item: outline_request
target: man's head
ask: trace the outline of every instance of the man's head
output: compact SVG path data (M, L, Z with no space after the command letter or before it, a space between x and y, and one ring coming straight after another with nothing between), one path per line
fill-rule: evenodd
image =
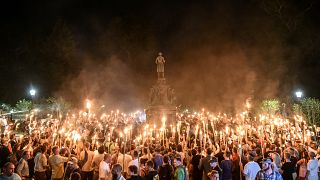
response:
M158 155L161 151L161 149L160 148L156 148L155 151Z
M41 148L41 153L45 153L47 149L48 148L44 145L41 145L40 150Z
M139 156L139 154L137 150L134 150L133 152L133 156L136 160Z
M98 153L101 154L103 154L105 150L104 146L100 146L98 149Z
M58 155L59 153L59 148L56 146L55 145L52 149L52 153L55 155Z
M256 152L254 151L250 151L248 154L247 159L248 157L248 161L253 161L254 159L255 156L256 158Z
M148 160L147 163L146 163L148 168L153 168L154 166L154 164L152 160Z
M8 177L12 176L14 172L15 167L13 163L9 162L7 162L4 166L4 170L3 174Z
M308 154L310 159L314 159L316 156L317 155L313 152L311 150Z
M253 161L255 156L253 153L249 153L247 156L248 161Z
M295 152L294 148L289 148L289 151L288 154L289 152L291 156L294 156Z
M108 163L111 163L111 158L112 160L110 153L109 155L108 153L104 155L104 161Z
M129 174L132 175L137 175L138 173L138 167L134 165L130 165L128 168L129 170Z
M224 158L226 159L230 158L231 154L231 152L230 151L226 151L224 154Z
M113 178L111 179L116 179L118 179L116 178L121 176L122 168L120 164L117 164L113 165L113 166L111 171L112 175Z
M238 152L238 148L237 147L233 147L232 149L232 153L235 154L239 153Z
M30 159L31 155L30 151L24 151L23 154L23 158L26 160Z
M169 156L168 155L164 155L163 158L163 163L168 164L169 162Z
M206 151L207 155L211 155L213 151L212 150L211 148L207 148Z
M180 157L176 157L174 160L174 166L177 167L181 165L181 158Z
M191 153L193 157L194 156L197 155L197 150L196 149L192 149Z
M285 159L289 160L291 157L291 153L285 153L284 155Z
M114 147L113 152L114 154L119 153L120 148L118 147L120 146L115 146L115 149Z
M269 170L273 167L271 167L272 163L271 159L267 158L266 158L262 160L262 169L265 171Z
M140 161L140 166L146 166L147 159L141 158Z
M61 148L59 154L63 156L65 156L68 152L69 151L65 148Z

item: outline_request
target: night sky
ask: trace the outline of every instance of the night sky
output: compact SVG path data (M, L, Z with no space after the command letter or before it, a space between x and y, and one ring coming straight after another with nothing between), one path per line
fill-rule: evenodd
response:
M320 98L320 22L320 2L315 0L264 0L196 1L99 1L63 0L47 1L33 0L20 2L12 0L1 4L0 47L0 78L2 85L0 92L0 101L14 104L18 99L29 98L28 91L32 86L38 90L38 98L53 96L62 96L76 105L80 106L85 98L93 99L96 104L104 104L107 108L131 110L146 107L150 87L156 82L156 66L154 61L159 51L163 53L166 60L165 73L167 81L176 91L179 105L187 105L200 108L205 107L212 110L225 110L241 108L247 97L252 96L256 99L272 98L289 99L297 88L303 90L306 96Z

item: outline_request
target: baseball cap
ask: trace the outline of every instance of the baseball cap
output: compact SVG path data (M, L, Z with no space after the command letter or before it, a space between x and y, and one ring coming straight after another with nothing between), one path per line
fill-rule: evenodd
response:
M270 158L264 158L261 162L261 163L265 163L272 164L272 162Z

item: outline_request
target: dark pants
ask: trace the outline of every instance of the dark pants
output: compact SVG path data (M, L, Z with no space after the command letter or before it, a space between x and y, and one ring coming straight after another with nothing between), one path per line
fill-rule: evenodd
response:
M81 180L93 180L93 171L82 171L81 174Z
M41 172L35 171L35 180L46 180L47 179L46 176L46 172Z
M99 171L94 171L94 173L93 180L99 180Z

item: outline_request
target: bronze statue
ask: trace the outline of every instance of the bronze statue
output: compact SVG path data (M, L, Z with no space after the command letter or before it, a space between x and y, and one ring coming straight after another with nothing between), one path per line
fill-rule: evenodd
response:
M164 57L163 57L161 52L159 52L159 56L157 57L155 62L157 65L158 80L159 79L163 79L164 77L164 67L165 61Z

